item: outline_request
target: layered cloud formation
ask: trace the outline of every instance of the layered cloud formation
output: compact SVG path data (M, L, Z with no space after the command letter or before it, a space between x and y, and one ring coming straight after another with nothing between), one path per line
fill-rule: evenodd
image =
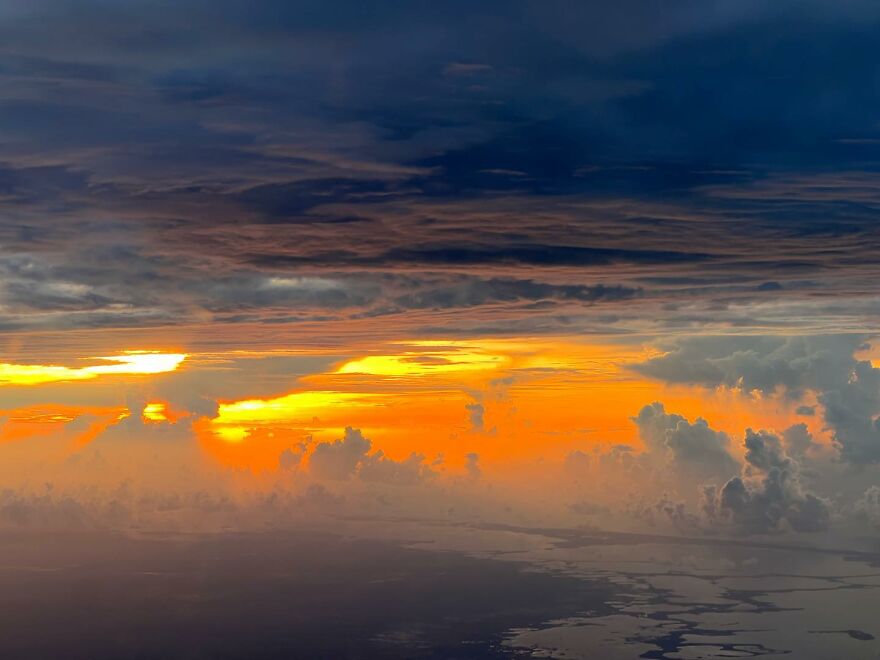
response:
M827 3L675 2L661 10L643 1L578 7L566 2L415 3L283 2L174 2L171 22L164 2L14 2L0 14L0 40L3 44L0 165L2 330L23 330L247 323L281 325L353 321L392 315L396 332L491 333L502 329L560 333L575 324L589 332L666 331L707 326L853 331L878 310L870 294L878 245L875 210L877 128L871 90L876 74L871 56L880 17L871 2ZM389 333L367 323L357 323L358 332Z

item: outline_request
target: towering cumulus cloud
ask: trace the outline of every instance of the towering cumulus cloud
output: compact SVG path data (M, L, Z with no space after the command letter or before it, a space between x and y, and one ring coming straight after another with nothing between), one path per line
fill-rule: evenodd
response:
M738 527L747 532L765 532L774 531L785 525L798 532L822 531L828 527L830 519L829 505L825 500L804 490L801 483L799 464L785 453L782 443L778 437L765 431L755 432L749 429L744 440L746 465L743 476L737 476L728 481L716 496L714 489L706 489L705 494L707 499L705 511L713 518L726 516Z

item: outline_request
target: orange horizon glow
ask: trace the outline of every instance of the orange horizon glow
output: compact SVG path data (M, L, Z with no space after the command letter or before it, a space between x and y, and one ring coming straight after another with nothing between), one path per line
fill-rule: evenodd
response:
M639 449L637 430L631 419L643 406L661 400L668 410L692 420L701 417L736 441L747 427L781 429L802 420L818 438L826 437L818 419L796 418L793 404L780 397L760 398L729 390L665 385L635 373L627 366L660 354L652 348L637 344L589 343L566 338L393 341L338 362L327 370L299 378L296 389L275 395L220 400L216 417L199 419L165 399L149 398L141 411L115 408L89 412L74 406L49 406L9 412L0 436L3 441L61 433L84 414L96 415L96 421L77 431L72 447L81 449L112 425L135 413L148 425L174 424L188 417L205 455L227 467L261 472L277 469L279 453L300 443L330 441L342 436L345 426L358 428L386 455L398 461L415 452L430 457L443 455L448 465L461 464L466 453L477 452L485 464L501 468L536 460L562 460L569 452L625 444ZM94 359L105 362L78 368L32 365L6 365L6 384L35 386L124 374L149 376L177 371L189 354L127 351L119 355ZM222 357L215 354L209 359L197 359L190 368L224 368ZM482 426L476 427L470 412L475 404L481 406Z
M443 455L452 463L460 463L468 452L478 452L483 460L499 465L512 465L538 459L561 460L571 451L626 444L638 449L640 445L632 418L644 405L663 400L668 412L678 413L692 421L703 416L713 428L729 433L735 445L747 427L781 429L804 419L795 417L793 404L782 399L744 396L740 391L666 385L631 372L626 366L659 353L639 345L589 344L564 338L532 340L499 340L396 342L386 345L388 352L352 358L325 372L302 378L302 389L277 396L220 402L218 416L195 427L205 450L224 465L261 471L277 468L279 452L308 438L317 443L340 438L346 425L358 428L389 456L399 461L414 451L428 456ZM483 427L473 428L467 406L477 403L483 407ZM808 419L809 429L821 439L824 431L816 419Z

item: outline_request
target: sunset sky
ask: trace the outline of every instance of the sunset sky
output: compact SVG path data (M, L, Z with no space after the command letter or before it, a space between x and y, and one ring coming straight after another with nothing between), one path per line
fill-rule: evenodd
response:
M277 492L294 499L319 493L373 512L514 516L536 509L553 520L629 528L646 520L670 529L732 534L822 531L880 523L880 349L872 345L878 330L880 133L877 104L879 7L873 2L460 2L9 0L0 4L0 416L0 475L12 502L33 507L33 523L68 496L96 517L120 487L177 498L204 492L236 503Z
M0 658L18 660L608 660L755 657L770 660L877 660L880 645L880 1L865 0L0 0L0 647Z

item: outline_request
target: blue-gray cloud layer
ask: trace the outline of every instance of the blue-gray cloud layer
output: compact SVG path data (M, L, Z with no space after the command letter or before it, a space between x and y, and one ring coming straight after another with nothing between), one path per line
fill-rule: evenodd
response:
M149 325L214 320L272 322L367 318L417 309L438 314L424 329L470 332L518 330L675 331L713 325L740 328L860 327L879 313L872 293L880 235L876 221L880 135L876 120L880 10L873 2L629 1L614 3L514 2L178 1L39 0L6 2L0 12L0 271L2 275L0 330ZM448 313L484 306L478 320Z

